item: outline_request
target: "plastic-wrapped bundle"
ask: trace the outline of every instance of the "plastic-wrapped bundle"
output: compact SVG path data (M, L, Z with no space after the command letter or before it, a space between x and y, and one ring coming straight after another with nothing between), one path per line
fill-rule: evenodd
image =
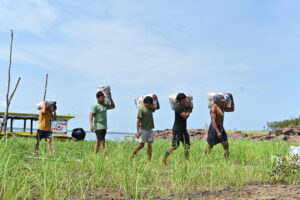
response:
M53 105L57 106L56 105L56 102L54 101L48 101L47 103L47 107L49 107ZM43 107L44 101L41 102L37 104L37 109L39 110Z
M292 157L296 156L300 157L300 146L290 146L290 156Z
M176 103L176 98L178 94L171 94L173 95L169 95L169 102L172 110L174 110L174 107ZM193 98L190 94L186 93L183 93L186 95L187 99L187 100L189 103L191 108L193 108Z
M110 97L111 90L110 86L106 85L102 86L99 86L97 92L101 91L104 95L105 96L104 103L105 105L110 106L111 106L112 102L111 101L111 95Z
M226 107L229 108L231 107L232 101L230 97L230 95L232 96L231 94L227 93L223 93L209 92L208 95L208 108L211 108L212 106L215 102L214 103L214 98L216 95L220 95L224 96L224 97L226 100Z
M143 101L145 97L146 97L148 96L153 98L153 105L156 110L158 107L158 100L157 95L153 94L147 94L149 95L140 96L135 99L134 102L137 108L142 107L140 106L144 105ZM156 100L155 98L156 96Z

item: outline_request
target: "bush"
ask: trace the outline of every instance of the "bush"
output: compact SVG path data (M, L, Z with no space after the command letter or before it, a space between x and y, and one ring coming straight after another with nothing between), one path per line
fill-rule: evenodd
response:
M291 125L300 125L300 116L296 118L292 118L288 120L279 121L269 122L267 124L268 128L272 129L273 130L277 128L283 128L287 127Z

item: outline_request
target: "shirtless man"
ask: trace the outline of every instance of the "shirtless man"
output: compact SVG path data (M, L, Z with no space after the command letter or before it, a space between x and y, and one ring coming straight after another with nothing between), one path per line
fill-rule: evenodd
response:
M224 96L222 95L216 95L214 98L214 103L211 108L210 113L211 119L211 123L208 132L208 139L207 137L208 146L205 152L206 153L210 153L214 145L221 143L224 149L224 155L226 159L229 157L229 146L227 136L227 134L223 126L224 120L224 113L227 112L234 112L234 103L233 98L231 94L227 94L230 96L232 103L230 108L226 108L226 100Z

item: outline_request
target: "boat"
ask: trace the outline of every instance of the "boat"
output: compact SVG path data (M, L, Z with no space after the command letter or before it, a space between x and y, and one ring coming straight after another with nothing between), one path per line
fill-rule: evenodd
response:
M37 134L33 127L33 123L34 121L38 121L39 115L40 114L21 113L17 113L9 112L8 115L6 135L9 137L11 136L22 137L36 137ZM52 135L54 139L65 140L69 140L73 138L69 136L67 134L68 121L71 119L75 118L75 116L69 115L57 115L57 119L56 120L52 120L52 130L53 134ZM14 130L14 121L16 120L23 120L23 126L24 127L19 130ZM3 118L5 114L4 112L0 112L0 119L4 119ZM0 137L6 136L3 130L0 134ZM29 121L30 125L30 129L27 129L27 121Z

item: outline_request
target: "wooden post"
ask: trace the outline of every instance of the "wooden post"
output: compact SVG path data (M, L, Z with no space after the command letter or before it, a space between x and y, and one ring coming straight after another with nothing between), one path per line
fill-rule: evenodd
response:
M44 102L46 99L47 88L48 80L48 74L46 74L46 77L45 88L43 100Z
M23 132L26 132L26 121L28 120L24 119L24 121Z
M33 132L33 119L30 119L30 133L32 136Z
M9 107L11 103L13 97L16 91L18 86L21 79L21 77L19 77L16 84L14 89L12 93L10 95L11 74L12 55L13 35L13 30L11 30L11 34L10 51L9 59L8 74L8 81L6 97L6 108L5 113L3 119L3 121L0 128L0 133L4 128L4 134L6 134L7 125L7 121L8 117Z
M15 119L11 118L10 119L10 133L14 132L13 131L13 120Z

